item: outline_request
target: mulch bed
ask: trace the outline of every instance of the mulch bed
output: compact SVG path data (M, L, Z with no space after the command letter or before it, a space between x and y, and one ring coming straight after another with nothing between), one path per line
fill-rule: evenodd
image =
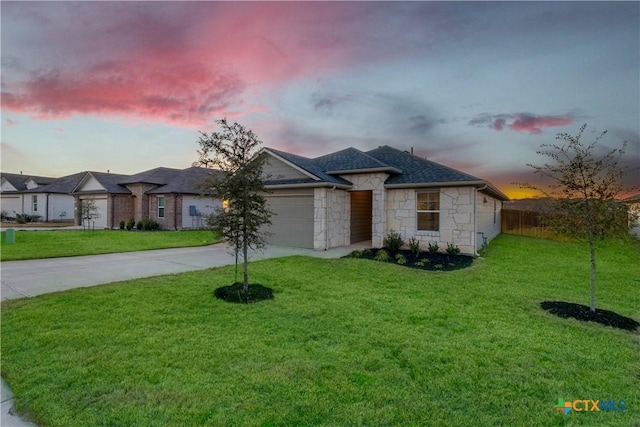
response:
M214 291L214 296L227 302L240 303L253 303L274 298L272 289L259 284L248 284L248 294L244 294L243 283L239 282L236 282L231 285L218 288Z
M473 263L473 257L464 255L450 255L446 253L438 253L434 254L424 251L420 252L417 256L409 250L405 250L391 251L385 248L376 248L359 251L355 251L344 258L360 258L378 261L379 262L386 262L407 267L432 271L449 271L456 270L468 267ZM379 261L376 258L380 250L385 250L389 256L387 261ZM404 256L405 263L398 262L398 255Z
M541 308L553 314L563 318L574 318L578 320L595 322L603 325L625 330L632 331L636 330L640 325L640 323L630 318L623 316L611 311L598 309L593 313L588 306L573 303L558 301L545 301L540 304Z

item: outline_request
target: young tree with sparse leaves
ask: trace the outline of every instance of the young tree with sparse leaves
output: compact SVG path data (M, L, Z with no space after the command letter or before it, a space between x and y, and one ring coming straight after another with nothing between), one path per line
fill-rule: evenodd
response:
M596 147L607 131L602 132L591 144L586 144L581 141L586 127L586 123L580 129L576 137L566 133L561 133L556 136L557 144L542 144L538 153L552 160L542 165L526 164L546 181L550 181L549 187L537 186L526 183L520 184L522 187L538 191L552 199L551 211L545 217L545 225L555 232L588 242L590 255L591 287L590 310L595 313L596 249L597 240L615 236L622 236L628 234L626 206L619 201L622 194L626 191L623 179L629 171L629 167L621 165L620 161L625 152L626 142L622 142L622 147L613 149L601 156L596 155Z
M264 228L271 224L272 213L268 210L264 195L266 191L262 178L262 172L265 158L257 155L259 147L262 143L252 131L237 123L229 124L225 118L216 122L222 128L221 132L200 133L199 143L201 148L198 152L199 159L198 163L207 167L214 167L224 172L205 184L209 189L213 189L217 195L223 202L223 207L216 210L207 220L208 224L218 230L228 243L234 248L236 255L241 252L243 256L243 288L246 296L249 290L248 267L249 249L261 249L267 244L268 232Z

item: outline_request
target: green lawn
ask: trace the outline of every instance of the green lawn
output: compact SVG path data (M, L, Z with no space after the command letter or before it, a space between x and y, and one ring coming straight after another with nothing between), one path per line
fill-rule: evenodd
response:
M158 426L191 425L232 426L381 426L635 426L640 418L640 335L590 323L558 318L538 308L541 300L563 300L587 304L589 296L588 252L585 245L502 235L491 243L487 255L468 269L451 272L428 272L360 259L326 260L298 257L260 261L250 264L251 281L274 287L275 299L252 305L235 305L213 299L213 288L233 282L234 267L131 281L2 303L1 372L15 393L18 407L29 412L38 424L52 426L125 425ZM609 242L600 249L597 306L640 320L640 252L637 245ZM554 409L559 399L625 400L625 412L572 412L565 416Z
M3 231L2 236L2 245L0 253L0 260L5 261L60 257L125 252L167 248L199 246L215 243L218 239L213 232L206 230L182 231L128 231L118 230L80 231L60 230L56 231L15 231L15 244L5 244L6 237Z

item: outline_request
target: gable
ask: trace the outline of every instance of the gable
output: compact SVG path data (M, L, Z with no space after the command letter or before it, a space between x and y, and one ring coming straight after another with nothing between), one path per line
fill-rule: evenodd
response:
M4 192L7 191L18 191L17 188L12 185L8 180L3 177L1 181L0 187L0 191Z
M30 178L26 180L25 183L27 189L32 189L38 187L38 184L34 179Z
M263 166L263 179L276 180L292 180L309 179L310 177L300 171L280 160L272 156L268 156Z
M88 173L75 190L77 192L89 192L102 191L106 191L106 189L92 174Z

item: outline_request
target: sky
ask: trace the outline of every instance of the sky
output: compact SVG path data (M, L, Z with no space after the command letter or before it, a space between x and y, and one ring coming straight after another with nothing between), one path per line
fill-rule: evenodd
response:
M538 182L527 163L542 164L548 159L536 154L541 144L554 143L557 133L576 134L583 123L588 125L583 137L588 143L606 129L607 133L598 145L602 152L628 142L624 163L640 165L640 2L206 2L13 2L1 1L1 171L57 177L88 170L132 174L157 167L187 168L197 159L199 133L217 130L216 120L224 118L254 131L265 146L312 158L349 147L367 151L387 144L488 180L513 199L530 195L513 182ZM640 182L638 169L627 178L630 184Z

